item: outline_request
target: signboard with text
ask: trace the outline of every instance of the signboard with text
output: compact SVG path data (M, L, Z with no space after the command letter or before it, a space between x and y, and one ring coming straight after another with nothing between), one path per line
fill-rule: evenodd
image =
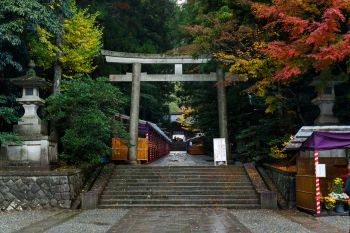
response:
M226 151L226 147L225 138L215 138L213 139L214 149L214 165L227 165Z
M318 164L316 167L316 176L319 177L326 177L326 168L325 164Z

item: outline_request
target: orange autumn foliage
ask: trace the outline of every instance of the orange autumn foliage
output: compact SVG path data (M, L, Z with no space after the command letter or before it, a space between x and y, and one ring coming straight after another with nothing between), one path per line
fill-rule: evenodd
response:
M258 19L266 20L265 30L266 29L275 31L275 39L267 44L267 47L261 50L267 55L278 61L282 64L281 68L275 73L274 79L287 79L305 72L311 67L315 68L317 71L327 68L335 63L344 61L350 54L350 33L349 28L350 0L296 0L292 1L284 0L273 0L272 5L268 5L260 3L253 4L252 8L255 14Z

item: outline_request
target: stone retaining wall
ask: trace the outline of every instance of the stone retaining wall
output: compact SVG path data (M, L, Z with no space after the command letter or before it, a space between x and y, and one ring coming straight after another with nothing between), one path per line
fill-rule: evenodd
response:
M296 203L296 182L295 173L288 172L280 170L265 164L263 167L268 176L270 177L275 184L280 193L281 193L288 203L289 208L291 208L295 207Z
M13 210L48 208L70 208L72 202L77 196L81 190L82 186L82 175L80 170L72 170L68 171L0 171L0 210Z

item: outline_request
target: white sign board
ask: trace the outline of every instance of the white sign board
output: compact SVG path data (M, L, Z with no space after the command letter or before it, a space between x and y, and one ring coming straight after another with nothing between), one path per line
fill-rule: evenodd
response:
M226 147L225 138L215 138L213 139L214 149L214 165L223 165L223 164L227 165L226 152Z
M326 168L325 164L318 164L316 167L316 176L319 177L326 177Z

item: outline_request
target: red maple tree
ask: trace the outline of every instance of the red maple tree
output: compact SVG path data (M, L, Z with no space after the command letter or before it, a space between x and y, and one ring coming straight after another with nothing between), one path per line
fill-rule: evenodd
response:
M275 79L287 79L305 72L311 67L315 68L318 71L329 67L338 62L344 61L350 54L350 32L349 30L350 0L273 0L271 5L259 3L253 4L253 11L257 18L266 21L265 30L270 30L274 32L273 37L275 39L268 43L263 52L281 63L281 68L275 74Z

